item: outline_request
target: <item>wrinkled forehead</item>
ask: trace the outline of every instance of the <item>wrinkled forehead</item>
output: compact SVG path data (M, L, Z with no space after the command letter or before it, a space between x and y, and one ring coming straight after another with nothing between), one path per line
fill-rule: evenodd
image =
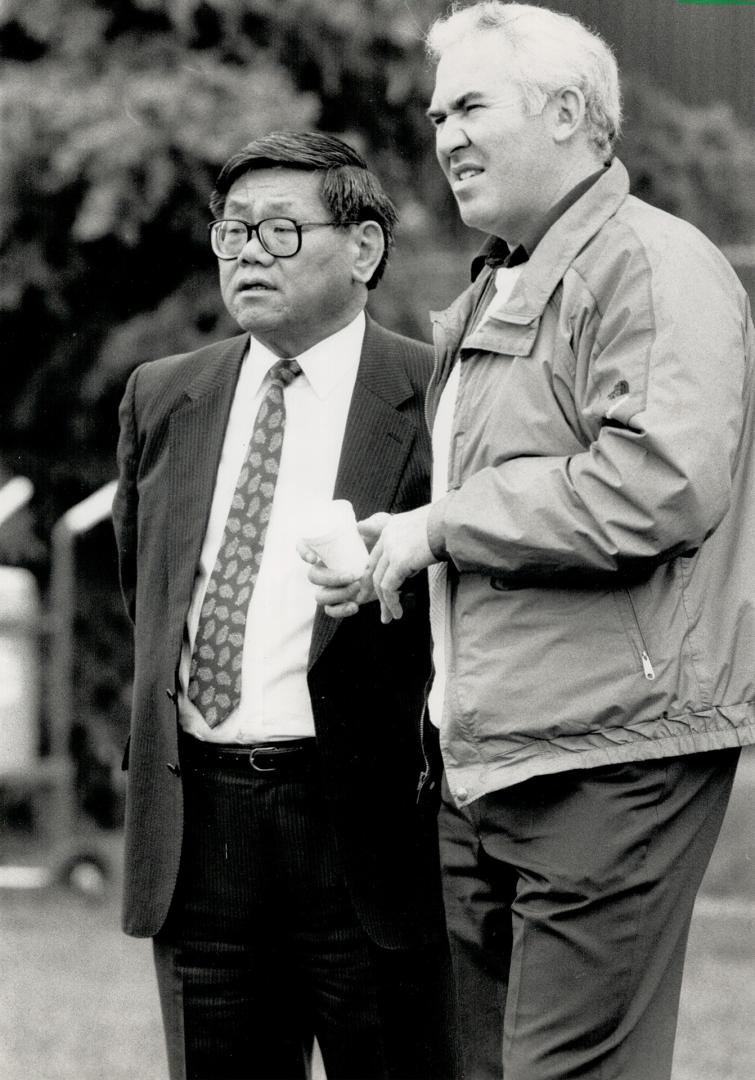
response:
M252 211L259 216L276 216L297 217L306 212L324 209L321 191L321 172L290 168L281 166L248 170L235 179L226 196L224 210L227 217Z
M471 96L497 99L503 95L513 96L519 94L519 88L513 77L514 69L512 48L499 31L489 30L474 32L449 45L439 59L436 70L435 84L430 106L431 111L450 111L456 103Z

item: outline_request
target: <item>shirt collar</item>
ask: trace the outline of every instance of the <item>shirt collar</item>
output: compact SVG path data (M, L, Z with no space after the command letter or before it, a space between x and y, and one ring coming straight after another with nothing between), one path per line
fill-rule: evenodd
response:
M502 267L512 267L528 261L536 247L548 231L556 222L604 173L607 166L603 166L577 184L550 209L525 238L523 242L513 249L501 238L494 236L489 236L471 262L471 280L475 281L485 264L495 269Z
M341 380L352 374L359 363L366 323L365 314L362 310L353 321L335 333L323 339L296 357L307 380L318 398L326 399ZM261 342L252 336L247 360L255 372L257 387L261 384L270 369L280 358Z

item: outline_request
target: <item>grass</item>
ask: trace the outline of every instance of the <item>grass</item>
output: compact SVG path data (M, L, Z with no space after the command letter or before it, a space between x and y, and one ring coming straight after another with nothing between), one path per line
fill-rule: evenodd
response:
M92 905L66 889L56 887L25 892L15 891L0 894L0 969L5 974L0 983L0 1075L5 1080L164 1080L167 1074L159 1019L157 995L151 968L151 943L127 939L117 928L117 898L111 894L104 904Z
M726 905L699 903L690 936L675 1053L673 1080L743 1080L755 1074L755 1026L752 1019L755 1014L755 898L748 905L750 911L726 912Z
M120 841L118 835L104 834L101 838L114 871L104 903L92 904L61 886L29 891L0 891L0 1076L5 1080L164 1080L167 1076L149 942L125 938L118 928L118 865ZM691 932L680 1017L673 1080L741 1080L752 1075L755 1052L755 840L752 824L755 804L755 755L743 759L722 836L705 880Z

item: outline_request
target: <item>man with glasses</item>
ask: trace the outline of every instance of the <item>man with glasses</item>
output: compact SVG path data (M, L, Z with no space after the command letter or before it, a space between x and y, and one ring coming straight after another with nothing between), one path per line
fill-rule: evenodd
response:
M316 1035L329 1080L442 1078L451 1075L447 958L437 869L435 743L423 726L429 660L426 581L416 578L404 595L408 618L385 631L370 613L341 625L320 611L295 546L317 508L334 497L351 501L360 519L379 509L407 510L427 500L430 448L422 410L432 350L377 326L363 310L385 267L396 219L393 206L359 155L342 141L321 134L281 132L258 138L225 163L212 196L209 235L225 304L245 333L206 348L142 365L130 377L121 408L120 479L114 509L123 589L135 627L136 661L129 761L124 926L131 935L152 936L172 1077L266 1080L305 1076L305 1048Z

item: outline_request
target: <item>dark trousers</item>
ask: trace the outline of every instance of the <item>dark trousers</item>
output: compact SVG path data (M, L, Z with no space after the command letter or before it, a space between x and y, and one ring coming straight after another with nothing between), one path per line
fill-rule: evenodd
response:
M684 958L694 900L719 832L731 789L739 750L724 751L542 776L484 797L460 811L453 805L446 786L440 821L446 912L458 992L465 1080L669 1080Z
M175 899L165 927L155 940L155 958L172 1080L291 1080L305 1076L304 1053L316 1034L329 1080L440 1080L451 1075L448 1051L449 964L446 943L414 949L384 950L371 943L357 919L347 889L315 759L272 775L250 769L184 762L185 830L181 868Z

